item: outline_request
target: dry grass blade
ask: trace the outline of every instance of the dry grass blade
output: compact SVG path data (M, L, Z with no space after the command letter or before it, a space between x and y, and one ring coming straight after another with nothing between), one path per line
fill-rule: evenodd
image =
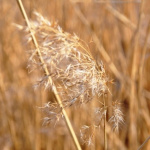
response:
M148 40L150 33L150 21L149 23L147 33L145 42L142 53L141 57L141 61L139 69L139 85L138 90L139 88L139 95L140 93L139 97L141 97L142 87L142 76L144 64L144 60L145 58L146 52L148 45Z
M111 12L109 13L111 13L118 19L127 26L133 30L137 29L136 28L136 25L133 23L126 17L122 14L120 13L111 6L109 6L111 5L107 6L107 10Z
M135 113L138 109L138 103L136 101L137 97L136 86L136 81L138 69L138 65L136 64L138 64L137 59L138 61L138 57L140 54L140 52L138 48L139 37L140 35L140 30L142 21L143 13L143 8L145 0L142 0L142 2L140 8L140 12L137 28L133 37L134 38L133 55L132 62L131 66L132 64L131 79L132 81L131 82L130 89L131 87L130 102L131 100L130 105L130 125L131 123L130 128L130 132L129 136L130 142L130 146L134 145L134 149L137 149L137 142L134 141L137 141L137 132L136 130L137 126L136 124L137 120L136 118L138 117L135 117Z
M141 150L148 141L150 140L150 136L149 136L138 149L139 150Z

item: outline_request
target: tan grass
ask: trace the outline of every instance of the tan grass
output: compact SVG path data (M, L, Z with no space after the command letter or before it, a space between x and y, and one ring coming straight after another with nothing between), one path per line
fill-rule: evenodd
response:
M65 90L61 83L62 79L55 79L56 75L51 76L55 81L55 85L60 96L62 95L61 99L66 106L73 106L65 108L80 142L86 143L80 147L85 150L104 150L104 140L103 133L106 128L107 143L108 149L121 150L135 149L135 144L131 144L129 137L131 137L130 126L134 123L136 127L131 131L137 135L136 139L131 139L136 142L136 147L148 150L150 149L150 143L148 140L150 133L150 124L149 109L150 105L149 101L150 97L150 74L149 70L150 66L149 51L149 16L150 12L149 8L150 2L145 0L145 4L143 8L143 17L141 22L141 26L139 30L139 37L137 42L138 58L136 55L136 80L132 81L131 76L133 59L133 55L134 48L132 47L135 43L133 40L137 29L137 25L139 18L141 1L137 3L129 1L123 3L122 0L102 2L96 1L87 1L57 0L47 0L43 1L39 0L33 0L31 1L23 1L25 7L33 25L37 20L32 10L37 10L41 14L51 19L51 23L56 22L52 20L58 20L59 24L65 31L69 32L72 38L74 32L78 35L79 41L87 49L86 44L79 39L83 39L89 46L93 57L89 57L96 62L96 66L103 66L110 79L114 79L114 83L109 85L109 89L113 95L107 93L106 101L107 111L106 120L112 117L114 113L112 105L112 101L117 100L122 103L123 115L126 123L119 129L119 133L115 133L113 129L113 122L106 122L106 127L104 130L104 110L103 99L95 94L92 100L82 102L81 98L77 98L74 104L73 97L67 97L68 94L62 93L70 89L68 82ZM11 25L14 22L20 24L24 24L24 20L18 8L16 1L12 0L7 1L2 0L0 6L0 87L0 127L0 149L20 150L21 149L34 150L32 149L41 150L52 149L61 150L74 150L75 147L64 122L57 103L53 103L55 99L53 92L51 92L51 86L46 86L48 90L44 90L40 85L45 85L43 81L44 77L43 71L38 69L39 64L33 64L33 61L29 61L29 71L35 70L34 73L28 74L28 69L26 68L27 60L26 54L32 54L35 49L33 44L26 44L26 39L31 40L31 35L26 32L26 36L19 31L15 27ZM105 51L121 77L120 79L116 72L106 60L106 56L101 49L98 43L102 45ZM53 117L55 120L51 120L50 127L42 126L44 116L45 120ZM130 88L133 83L135 84L135 96L131 102L131 92ZM48 113L55 112L61 115L42 114L36 106L41 106L40 110L44 111L48 110ZM37 76L40 79L38 83L39 87L34 91L32 86L37 80ZM83 48L78 48L78 50L89 56L88 51L80 50ZM136 111L129 109L131 105L138 110ZM38 62L36 53L31 60L35 59ZM77 96L77 94L69 92L71 96ZM68 63L61 70L66 70ZM83 136L80 139L79 130ZM42 44L39 38L38 45ZM134 115L134 120L129 116ZM106 65L101 64L101 60ZM71 68L68 73L72 72ZM91 87L88 89L91 91Z

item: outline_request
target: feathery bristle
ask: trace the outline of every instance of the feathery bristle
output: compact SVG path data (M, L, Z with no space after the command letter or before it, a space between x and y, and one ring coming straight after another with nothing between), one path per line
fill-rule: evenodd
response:
M31 21L31 28L36 37L38 41L39 47L45 64L41 64L39 60L37 55L32 54L29 65L34 68L38 68L38 69L42 68L42 65L46 65L50 74L50 75L55 83L59 83L57 87L60 95L63 99L64 106L69 106L77 102L84 103L92 99L96 95L100 96L108 90L106 84L108 80L106 76L105 71L103 64L97 65L92 56L87 45L76 36L78 35L72 35L68 33L63 31L61 27L55 22L50 22L38 13L35 13L37 17L37 21ZM46 89L52 86L47 82L48 76L44 75L38 85L44 84Z
M119 128L122 127L120 126L124 124L124 120L123 115L121 108L118 103L119 102L115 102L113 106L113 115L109 120L109 122L113 124L113 130L117 132L119 131Z

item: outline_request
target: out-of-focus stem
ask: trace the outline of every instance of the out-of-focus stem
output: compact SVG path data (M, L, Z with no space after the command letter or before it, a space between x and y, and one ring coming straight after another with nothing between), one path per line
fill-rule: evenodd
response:
M129 106L130 112L130 119L129 136L129 148L130 150L133 149L137 149L137 144L138 146L137 139L137 115L134 114L137 114L138 106L138 102L136 101L138 94L137 96L136 87L136 77L138 76L136 76L138 72L138 57L140 54L140 52L138 48L138 45L140 33L140 29L142 21L143 13L144 0L142 0L142 2L140 8L140 13L138 22L136 31L135 32L133 39L134 39L133 52L132 65L131 63L132 68L131 73L131 83L130 88L131 86L130 103L130 108Z
M106 107L106 103L104 95L103 94L104 104L104 112L105 110L104 115L104 150L107 150L107 141L106 128L106 114L107 112Z
M141 59L139 69L139 84L138 88L139 96L139 100L141 98L142 88L142 77L143 73L144 61L147 48L148 44L148 41L150 33L150 23L149 21L147 32L146 38L143 49L141 56Z

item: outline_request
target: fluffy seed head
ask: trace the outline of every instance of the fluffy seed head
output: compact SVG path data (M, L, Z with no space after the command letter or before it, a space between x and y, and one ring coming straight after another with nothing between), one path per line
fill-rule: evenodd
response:
M37 18L35 21L31 21L31 28L38 41L40 52L41 50L42 57L44 61L44 65L46 65L50 74L49 74L57 86L58 91L62 99L65 106L71 105L77 102L82 103L86 102L92 99L96 95L100 96L108 90L106 84L108 80L106 76L104 67L102 61L98 66L90 53L88 46L82 41L74 34L72 35L68 33L63 31L61 27L55 22L50 22L41 15L39 13L35 13ZM32 69L42 69L43 65L39 60L37 55L34 54L34 51L31 50L32 54L29 60L29 68L31 65ZM43 84L46 89L52 87L48 81L48 76L43 75L38 85ZM31 39L29 34L29 41Z
M109 122L113 124L113 130L117 132L118 132L120 127L121 127L122 124L124 124L124 120L122 110L121 112L121 108L118 103L119 102L115 102L113 105L113 115L109 120Z

